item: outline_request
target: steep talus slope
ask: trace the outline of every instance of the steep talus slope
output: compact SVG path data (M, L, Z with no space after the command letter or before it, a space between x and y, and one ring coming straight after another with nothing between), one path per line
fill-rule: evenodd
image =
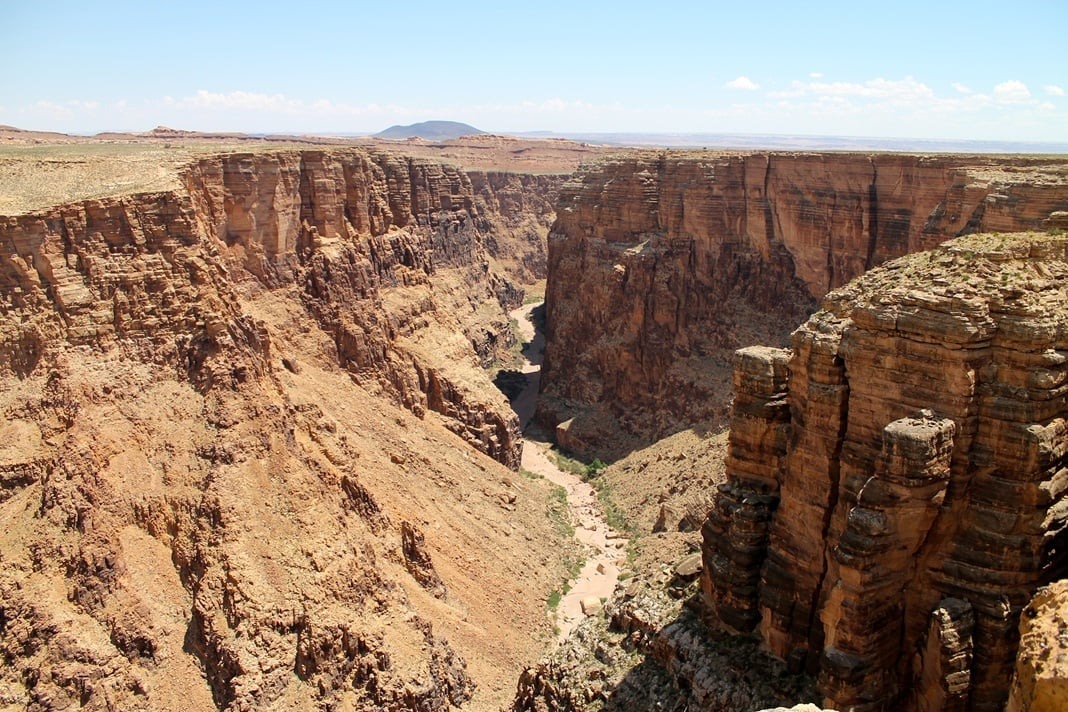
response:
M493 709L510 694L517 672L549 637L541 595L560 577L559 536L546 517L547 486L511 473L520 451L515 420L480 368L507 339L505 308L522 297L507 275L492 267L482 230L522 216L481 215L467 175L441 164L346 150L228 155L201 159L182 176L187 190L81 202L0 220L0 698L5 706L147 709L286 709L336 705L367 709L443 709L459 704Z
M1041 229L1054 213L1068 210L1068 163L1062 159L836 154L714 154L651 152L606 159L583 168L561 189L557 220L549 236L548 331L540 419L550 425L562 423L561 440L573 451L622 455L635 435L656 437L700 421L725 422L731 350L754 343L785 343L788 330L807 315L824 293L889 258L928 248L965 231ZM622 444L612 439L620 429L627 434Z
M937 249L894 260L826 296L821 309L793 334L791 350L753 347L738 352L727 474L704 529L705 595L709 619L739 632L756 631L770 651L796 668L814 671L830 706L863 709L1003 709L1009 691L1021 612L1039 585L1065 575L1068 462L1068 239L1060 234L979 234L954 240Z

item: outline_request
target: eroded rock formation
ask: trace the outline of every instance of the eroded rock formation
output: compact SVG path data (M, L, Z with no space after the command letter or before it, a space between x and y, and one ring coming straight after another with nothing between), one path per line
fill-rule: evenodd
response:
M518 467L518 426L513 414L473 379L472 347L481 365L488 365L511 338L505 311L519 304L521 292L507 270L490 266L500 257L517 277L531 277L528 265L538 259L541 244L533 226L543 222L548 203L538 197L552 191L553 179L526 178L537 187L524 202L515 196L522 179L477 173L478 196L467 173L429 160L361 152L309 151L298 153L228 155L198 161L184 177L205 230L227 247L226 255L271 287L292 282L301 286L312 313L334 338L340 363L365 383L373 383L417 414L429 409L446 416L458 434L509 466Z
M510 274L531 250L524 214L484 214L481 205L509 205L510 179L481 176L477 195L467 174L434 162L354 150L229 154L201 159L183 172L184 190L78 202L0 221L0 706L103 709L264 708L445 709L472 701L488 709L505 700L545 624L542 600L516 594L556 582L561 572L550 556L559 540L545 516L546 486L513 475L520 449L516 419L481 368L509 338L506 309L522 298Z
M1010 712L1054 712L1068 707L1068 580L1063 579L1039 590L1021 615L1021 639L1012 688L1006 710Z
M1005 704L1017 646L1019 617L1038 585L1064 574L1068 440L1068 237L1033 233L965 236L934 250L895 260L826 295L821 309L793 334L791 350L752 348L738 352L735 363L736 399L731 428L728 474L704 529L704 592L710 620L734 630L758 633L769 650L796 668L816 672L830 707L863 709L1000 710Z
M661 152L629 155L588 165L564 185L549 242L548 327L540 418L551 426L575 417L568 430L569 441L582 451L611 450L611 433L617 429L656 437L687 424L724 417L729 394L719 386L730 379L730 351L755 343L786 343L785 326L801 322L825 293L890 258L933 247L946 239L967 232L1041 229L1068 207L1068 163L1061 159L835 154L769 154L727 155Z

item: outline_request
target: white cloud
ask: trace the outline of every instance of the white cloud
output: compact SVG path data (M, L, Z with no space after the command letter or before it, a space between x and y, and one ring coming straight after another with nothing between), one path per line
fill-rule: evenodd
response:
M54 119L67 118L74 115L73 110L67 106L46 100L39 100L29 105L20 108L18 113L33 116L38 115Z
M1062 87L1055 85L1045 85L1044 89L1047 94L1055 96L1065 96L1065 91Z
M45 100L39 100L19 109L20 113L31 115L39 115L58 118L65 118L81 114L95 112L101 107L100 102L91 100L89 101L73 99L62 103Z
M520 106L524 110L532 110L540 112L548 112L557 113L571 111L576 111L585 112L593 110L593 105L589 103L580 101L567 101L560 98L552 98L547 100L539 102L527 101L522 102ZM497 107L506 110L510 110L514 107L504 106Z
M763 122L771 126L780 125L785 119L800 132L883 135L906 135L936 137L957 134L962 137L1004 136L1007 130L1011 139L1020 140L1039 126L1048 125L1059 114L1051 102L1041 104L1019 80L1006 81L994 91L980 93L959 82L937 91L921 80L908 76L903 78L879 78L850 82L807 79L794 81L785 90L769 92L743 106L732 106L730 114L725 111L711 112L709 116L726 121L743 114L752 120L742 128L755 132Z
M322 98L310 102L289 97L281 93L267 94L238 90L224 93L199 90L193 95L176 99L170 96L164 96L160 103L167 109L190 111L236 111L311 117L376 116L395 113L408 114L416 110L391 105L385 106L374 103L359 106L336 102Z
M743 75L729 82L725 86L726 88L750 91L759 89L759 85L747 77Z
M1034 93L1021 81L1011 79L984 93L961 84L940 84L938 92L914 77L873 79L848 82L824 80L820 72L804 73L782 92L763 87L743 74L727 84L734 92L707 93L708 105L679 100L674 106L590 102L578 96L519 96L482 104L452 102L430 105L360 104L348 97L322 97L248 91L201 91L142 100L111 97L97 101L62 97L0 109L0 123L52 130L142 130L158 124L203 131L281 132L322 133L375 131L387 125L436 118L455 118L488 130L509 131L538 130L575 131L737 131L774 133L789 132L818 134L1007 137L1039 136L1034 127L1062 126L1066 120L1059 86L1036 84Z
M188 109L233 109L263 111L279 113L299 113L303 108L303 102L287 98L284 94L278 93L272 95L242 91L234 91L226 93L219 93L199 90L195 95L176 100L166 96L164 103L177 108Z
M1031 93L1025 84L1017 80L1010 80L999 84L994 87L993 94L998 103L1013 104L1025 103L1031 101Z
M896 103L915 103L929 101L934 98L934 92L929 86L910 77L899 80L890 80L878 78L861 83L839 82L804 82L794 81L788 90L773 93L773 96L785 98L808 96L825 97L850 97L887 100Z

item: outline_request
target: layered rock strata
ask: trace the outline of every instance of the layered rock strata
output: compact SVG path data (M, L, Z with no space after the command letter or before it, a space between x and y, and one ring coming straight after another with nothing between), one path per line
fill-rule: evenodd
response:
M506 274L514 281L525 284L546 279L546 236L555 219L555 202L566 176L553 174L528 174L500 171L480 171L468 170L467 174L469 178L486 250Z
M757 632L769 649L797 669L816 671L829 707L858 709L997 710L1005 704L1017 646L1020 614L1039 584L1064 574L1068 442L1068 237L1032 234L961 237L937 249L896 260L827 295L820 310L792 335L792 350L746 349L736 356L737 399L732 422L728 475L704 528L704 592L709 619L736 630Z
M535 226L544 220L553 179L526 178L536 188L525 202L515 197L523 178L477 173L478 195L466 172L428 160L353 151L305 151L298 154L234 154L200 160L184 176L203 229L226 247L226 256L272 287L294 282L302 288L311 312L334 338L339 361L362 382L375 384L417 414L428 409L443 414L463 438L511 467L519 467L518 421L477 379L471 351L483 367L511 344L506 311L521 302L521 290L505 270L490 263L503 259L518 278L534 276L527 265L538 262L541 242Z
M0 706L38 709L319 708L444 710L471 703L493 709L508 695L540 629L549 635L541 601L514 593L549 586L563 573L548 554L560 544L545 516L546 487L513 475L520 448L516 420L481 368L509 338L506 309L522 295L487 245L490 230L502 254L527 251L494 225L525 218L480 213L499 181L487 180L476 197L469 176L445 165L354 150L227 154L200 160L183 172L184 190L85 201L0 220Z
M265 287L300 285L313 314L334 337L340 362L362 381L373 382L416 413L429 409L444 414L466 440L511 466L518 467L518 425L511 411L477 380L474 361L487 366L512 338L505 312L521 301L521 290L505 268L492 268L491 262L506 262L515 277L536 278L542 247L535 226L545 222L554 179L477 173L478 196L467 173L430 161L353 151L234 154L200 160L183 174L189 194L166 193L75 204L32 215L4 218L0 228L6 247L0 260L0 284L9 303L0 348L6 367L21 373L31 371L47 342L58 338L76 344L113 343L141 350L144 342L173 342L170 336L201 331L210 340L230 326L204 323L203 313L226 312L205 292L227 281L204 274L229 267L252 272ZM186 354L162 354L149 344L154 358L190 361ZM203 234L214 238L206 255L199 244ZM533 190L525 201L516 196L528 182ZM211 299L210 306L195 306L198 299ZM234 337L255 340L254 333ZM254 329L243 323L232 328Z
M577 416L567 434L576 447L592 450L620 426L634 433L660 435L687 424L723 416L729 395L718 386L729 378L731 350L754 343L786 343L784 324L798 324L826 292L890 258L933 247L952 236L971 232L1040 229L1068 208L1068 162L1061 159L835 154L746 154L728 155L661 152L606 159L582 168L561 190L556 220L549 238L548 323L540 418L551 426ZM613 421L599 426L597 418L607 413Z

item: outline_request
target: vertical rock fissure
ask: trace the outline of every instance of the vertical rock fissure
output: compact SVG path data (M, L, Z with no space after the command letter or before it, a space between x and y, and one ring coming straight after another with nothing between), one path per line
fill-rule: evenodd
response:
M763 185L763 194L765 226L765 237L769 246L774 243L776 233L774 225L775 217L769 192L771 173L771 154L765 156L766 164Z
M968 234L979 232L981 228L982 222L985 212L986 206L986 202L979 202L974 209L964 227L959 230L955 236L962 236Z
M408 180L410 212L414 218L416 227L420 224L420 208L418 200L418 190L416 185L419 178L418 172L412 159L409 158L405 160L408 173ZM426 219L429 225L429 213Z
M916 635L916 630L910 630L908 622L918 617L909 609L922 606L924 591L930 587L930 572L940 556L939 548L946 542L958 539L961 522L960 518L948 514L953 511L959 511L963 503L969 500L974 471L966 477L958 477L952 472L969 468L967 453L956 453L951 461L951 474L941 503L932 522L923 535L910 562L910 571L902 591L903 618L907 623L901 627L901 637L898 647L898 657L893 668L902 680L909 679L910 667L916 655L922 655L923 637ZM956 444L972 442L978 433L979 425L975 406L970 406L965 410L969 416L956 421L957 435ZM933 612L925 611L925 619L930 623ZM981 372L975 389L982 383ZM917 686L921 683L917 676L913 681ZM970 602L966 596L957 596L962 600ZM974 403L976 390L970 394ZM916 641L910 650L909 645L910 640Z
M868 198L869 208L868 241L866 258L865 263L865 270L871 269L873 265L878 235L878 191L877 186L878 172L876 163L874 158L868 158L871 164L872 172L871 182L869 185Z
M828 484L828 503L823 515L820 532L822 567L813 590L809 611L808 630L808 638L810 643L808 665L810 671L814 672L819 663L820 652L823 648L824 633L820 616L820 605L833 551L828 547L830 528L839 499L841 454L849 420L849 378L844 360L836 356L834 360L841 370L841 380L847 390L842 403L834 445L829 461Z
M649 332L647 325L651 324L655 325L655 289L650 289L645 296L643 305L642 324L638 332L647 338L640 338L637 340L638 354L638 364L648 377L646 370L646 345ZM653 256L652 261L652 270L654 285L659 266L659 254Z
M828 235L828 248L826 252L826 272L827 276L826 289L828 292L834 288L835 284L835 262L834 257L835 251L833 243L833 235ZM838 196L835 192L832 211L837 212L838 204ZM869 244L869 253L871 248Z
M298 253L298 260L311 246L310 226L315 226L315 213L312 179L310 175L305 152L299 152L299 179L298 194L299 206Z

